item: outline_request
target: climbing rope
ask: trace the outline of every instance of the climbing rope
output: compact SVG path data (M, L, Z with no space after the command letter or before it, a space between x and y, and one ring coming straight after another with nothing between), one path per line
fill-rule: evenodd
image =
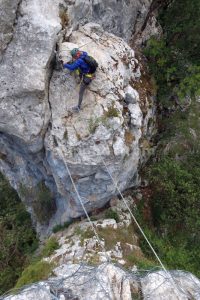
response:
M103 158L101 152L100 154L101 160L115 187L122 199L133 220L137 226L142 235L146 241L157 260L167 276L166 280L167 279L169 279L172 284L177 291L182 293L186 295L185 291L180 287L178 286L177 285L174 279L170 273L165 267L160 258L153 247L149 240L145 234L142 228L136 219L131 210L127 202L121 192L111 173L108 168ZM68 173L73 186L76 194L84 212L93 231L96 237L99 244L102 248L104 253L108 263L109 261L110 263L110 259L103 244L102 243L97 232L93 223L91 220L79 193L68 166L64 158L64 156L62 152L63 159L66 169Z
M110 257L109 257L103 244L100 239L98 234L92 221L91 220L91 219L86 209L84 204L78 191L75 183L73 179L67 163L63 160L68 173L73 186L76 193L79 201L85 214L87 218L89 223L90 223L92 230L93 230L99 244L102 248L105 254L107 261L108 262L110 262Z
M144 238L148 244L151 250L161 266L167 276L171 282L172 284L178 292L184 293L186 295L185 291L180 287L178 286L177 285L174 279L171 274L167 270L161 260L153 247L150 242L143 230L136 219L131 210L127 202L121 192L110 171L109 170L101 154L100 155L101 159L103 164L113 183L113 184L121 197L131 216L138 228Z
M108 168L101 154L100 155L103 164L113 183L113 184L121 197L131 216L150 248L154 255L158 261L161 267L164 271L167 276L166 280L167 279L169 279L172 284L177 291L186 294L181 287L178 287L174 279L171 274L167 270L161 260L153 247L145 234L142 228L136 219L131 210L127 202L121 192L111 173ZM91 227L96 237L99 244L102 248L107 260L107 262L110 262L110 259L103 244L102 244L98 234L95 228L93 223L90 218L84 204L78 191L75 183L72 176L67 163L66 162L63 155L63 160L73 186L76 193L79 201Z

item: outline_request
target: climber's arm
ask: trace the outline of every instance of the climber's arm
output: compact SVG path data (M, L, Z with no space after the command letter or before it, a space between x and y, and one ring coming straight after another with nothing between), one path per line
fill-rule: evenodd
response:
M63 65L63 68L66 68L72 71L73 71L79 68L81 64L81 60L77 59L79 60L77 60L71 64L66 63L66 64Z

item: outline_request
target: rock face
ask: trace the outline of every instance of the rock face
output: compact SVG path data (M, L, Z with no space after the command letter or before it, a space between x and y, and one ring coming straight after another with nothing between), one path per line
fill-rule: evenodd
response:
M66 265L62 265L54 270L54 274L56 277L50 279L46 282L41 282L36 285L33 285L21 291L19 295L5 297L4 300L23 300L27 299L50 300L56 299L63 300L69 299L86 300L101 300L105 299L128 300L134 299L155 300L188 300L190 299L199 300L200 294L199 295L200 282L196 277L189 273L179 272L172 272L170 273L173 278L175 286L173 288L169 279L162 271L154 272L141 278L138 273L129 273L112 264L105 263L97 267L93 267L84 265L70 264Z
M45 147L47 151L47 161L50 166L60 194L65 198L73 197L71 204L71 216L75 217L82 213L82 208L68 176L65 163L67 163L81 197L87 209L90 210L95 207L102 207L117 190L104 166L104 161L122 191L132 184L133 176L136 184L137 173L140 157L140 148L139 141L142 135L142 127L144 123L143 114L140 107L139 93L132 87L138 73L138 63L134 56L134 52L123 40L103 31L99 25L89 23L77 31L73 32L69 41L78 44L87 44L82 49L89 52L92 56L96 57L99 63L99 69L94 80L86 92L81 112L73 115L68 109L77 104L79 88L73 76L67 75L64 84L59 72L54 71L50 85L49 100L51 105L52 117L52 127L48 131L45 138ZM126 97L130 98L130 103L126 103ZM147 128L143 128L145 133Z
M126 40L130 39L132 35L141 30L143 24L148 13L152 0L124 0L126 1L118 0L96 0L91 2L90 0L75 0L73 1L69 0L65 0L65 4L67 8L71 21L72 27L76 30L79 25L84 25L89 22L94 22L100 24L104 30L112 33L121 37Z
M1 78L0 81L0 88L1 92L0 99L0 148L1 156L0 169L10 181L11 185L20 192L22 187L26 187L26 205L34 218L33 205L28 200L32 198L28 189L35 186L42 180L48 185L47 172L44 165L44 154L43 139L50 120L50 111L48 99L48 90L50 71L50 65L54 52L58 32L61 30L60 19L58 15L58 1L54 1L53 8L50 1L22 1L18 7L18 19L14 29L13 37L7 47L0 65ZM4 5L9 4L6 0Z
M49 257L44 260L55 263L58 266L62 264L84 263L87 264L93 263L98 264L106 262L107 260L116 262L122 266L126 267L133 266L133 260L131 263L131 257L135 259L135 261L144 259L144 256L139 246L138 238L133 228L131 217L124 202L115 198L116 204L112 208L111 212L118 216L117 221L110 217L109 219L105 216L101 214L96 216L97 221L93 221L93 225L96 229L98 235L101 234L101 239L96 235L95 235L89 222L84 220L80 222L71 224L68 228L53 235L59 244L59 248ZM132 197L127 197L126 200L129 206L133 209L133 201ZM110 237L112 234L112 241L110 241Z
M83 211L73 187L67 170L68 166L81 197L89 211L105 204L111 196L115 194L116 190L103 162L104 159L111 175L122 190L138 183L138 170L140 163L148 157L147 151L148 147L144 147L144 141L148 141L152 134L154 113L153 102L150 94L143 91L144 98L140 98L138 91L134 88L134 83L141 82L139 65L133 50L122 39L104 31L101 26L87 22L95 19L107 29L126 38L130 37L131 27L142 22L148 9L149 1L94 1L92 5L89 1L62 1L22 0L1 2L1 24L3 29L1 37L1 46L2 60L0 64L1 77L0 82L0 170L9 180L11 184L18 192L32 215L37 231L44 234L57 223L62 223L68 219L82 215ZM87 44L83 49L87 51L99 61L99 67L95 79L84 96L83 110L78 115L69 113L68 108L76 104L78 97L78 87L73 76L69 75L62 81L61 71L53 71L54 52L57 40L65 33L64 39L81 46ZM66 32L61 32L63 21L60 12L64 10L69 19L69 23ZM78 19L87 24L77 30ZM129 13L122 23L122 11ZM140 10L143 17L137 17L136 10ZM88 12L87 18L85 12L85 8ZM113 17L108 19L108 14ZM116 24L112 25L115 18Z
M19 4L20 4L20 0L6 0L8 1L1 0L0 3L0 9L1 7L0 14L0 26L1 30L0 37L0 60L1 62L3 52L6 48L8 44L11 40L13 35L14 27L15 22L16 24L17 18L17 13L18 13L17 9Z

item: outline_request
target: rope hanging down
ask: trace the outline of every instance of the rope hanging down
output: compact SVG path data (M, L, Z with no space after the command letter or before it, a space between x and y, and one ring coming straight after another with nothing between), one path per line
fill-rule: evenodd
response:
M102 162L105 167L107 172L112 180L113 184L121 197L131 216L141 233L148 244L151 250L156 258L169 279L176 290L186 295L186 293L181 289L183 288L178 287L174 279L170 273L167 270L156 252L147 237L136 219L121 192L118 186L108 168L101 154L100 154ZM108 263L109 261L110 263L110 259L103 244L102 244L98 234L95 228L93 223L90 218L86 209L79 193L76 187L76 185L73 179L67 163L65 161L63 153L62 154L64 163L68 173L73 186L83 210L92 228L100 246L101 246L105 254Z
M90 218L86 209L84 205L80 195L77 189L74 181L70 172L68 165L65 161L64 159L64 163L68 173L73 186L76 193L79 201L86 216L92 228L92 229L94 232L99 244L102 248L105 254L107 261L108 262L110 262L110 259L107 253L105 248L102 243L96 230L93 223Z
M170 273L167 270L156 252L145 234L135 217L132 212L130 208L122 194L118 186L108 168L101 154L100 153L101 159L102 161L106 169L106 170L110 177L113 183L113 184L117 190L127 208L131 216L141 233L148 244L153 253L164 271L174 287L177 290L185 295L187 294L183 291L183 289L178 286L177 285L174 279Z

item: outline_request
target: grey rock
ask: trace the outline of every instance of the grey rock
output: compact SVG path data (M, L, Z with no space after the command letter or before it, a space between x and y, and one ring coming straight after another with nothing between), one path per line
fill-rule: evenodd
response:
M17 20L17 13L18 7L21 1L22 0L1 0L0 3L0 26L1 30L0 35L0 60L1 62L3 52L7 47L13 36L13 34Z
M80 195L89 211L104 206L115 193L116 189L105 168L102 157L106 162L110 173L118 184L121 190L136 184L141 152L139 142L141 135L146 133L146 127L142 125L144 120L139 104L138 94L130 85L135 77L134 73L136 61L134 51L120 38L112 34L108 34L101 25L89 23L75 31L71 32L70 42L80 45L87 44L82 48L98 59L99 67L95 79L85 93L83 107L79 114L70 115L68 108L77 103L79 89L73 76L68 74L64 83L62 77L62 72L53 70L53 65L55 45L61 32L61 27L59 15L59 4L63 1L59 0L53 1L29 0L20 2L12 2L13 11L8 13L7 23L14 24L11 40L6 44L0 66L1 77L0 82L0 170L9 180L11 184L18 192L32 216L34 225L41 235L47 234L55 224L61 223L84 214L70 179L67 167L69 168ZM86 0L84 8L82 1L70 1L68 11L71 18L71 25L75 26L78 16L82 18L86 8L88 12L88 20L97 16L92 12L96 4L95 12L102 11L99 18L100 24L105 23L105 28L111 30L112 18L108 20L108 13L115 10L115 15L121 16L121 8L125 11L129 9L141 8L141 3L132 1L120 4L115 1L90 3ZM56 207L56 211L47 224L41 224L31 202L37 197L36 192L41 182L45 184L52 196L52 206ZM137 102L130 105L131 129L123 115L123 107L120 102L122 95L129 93ZM125 131L130 129L135 138L131 144L126 144ZM123 33L127 30L128 22L119 30L119 21L114 27L114 31ZM113 110L116 116L104 118ZM148 8L149 2L145 1L146 5L144 16ZM147 118L153 117L150 113ZM22 190L26 190L25 196ZM8 7L10 2L6 1Z
M140 199L141 201L143 197L142 193L137 193L136 195L136 199L140 201Z
M170 299L177 300L186 300L191 299L200 300L200 282L198 278L188 272L178 271L172 271L167 273L163 271L157 271L159 272L154 272L144 277L141 281L142 290L144 299L153 300L166 300Z
M93 22L97 23L101 25L103 29L116 35L121 37L126 40L130 40L131 36L139 32L144 22L150 7L152 0L128 0L124 1L112 0L96 0L92 2L92 4L90 0L83 0L69 1L65 0L68 7L68 13L71 19L71 23L76 30L80 25L84 25L89 22Z
M31 285L23 290L17 295L11 295L4 298L4 300L24 300L28 299L33 300L37 299L40 300L51 300L55 299L55 294L57 299L69 299L92 300L114 299L119 300L131 300L133 295L138 298L140 295L140 289L144 300L187 300L189 299L200 300L200 295L199 291L200 287L200 282L196 277L191 274L180 271L170 272L166 275L163 271L149 273L148 275L140 277L138 273L132 272L134 273L127 272L112 264L104 263L97 267L75 264L64 264L54 270L55 277L51 278L47 281ZM170 281L173 280L174 284Z
M125 102L128 104L132 103L133 104L134 104L138 101L134 98L133 97L131 94L127 93L126 92L125 98Z

